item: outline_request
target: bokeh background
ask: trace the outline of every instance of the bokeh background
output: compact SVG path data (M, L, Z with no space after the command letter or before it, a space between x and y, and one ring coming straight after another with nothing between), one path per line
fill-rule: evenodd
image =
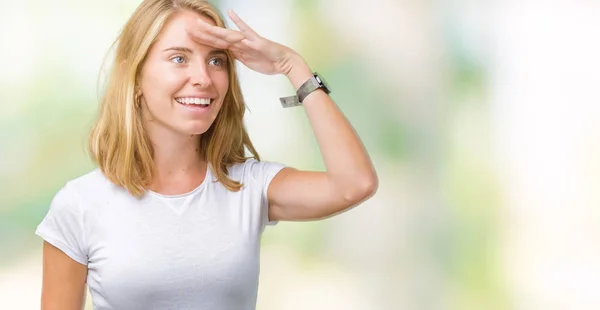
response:
M371 200L344 214L323 221L304 223L281 223L264 231L258 309L406 309L421 310L530 309L600 309L600 29L600 3L596 1L523 1L297 0L215 1L221 9L233 8L263 36L293 47L303 55L313 69L323 74L333 89L333 97L357 129L373 159L381 180L379 190ZM97 109L99 70L110 45L140 0L75 1L0 0L0 309L39 309L41 282L41 240L32 232L45 214L52 197L65 182L94 168L85 151L85 139ZM302 109L281 109L277 98L290 94L291 87L283 76L262 76L240 67L241 81L249 107L246 124L262 157L304 169L323 169L316 144Z

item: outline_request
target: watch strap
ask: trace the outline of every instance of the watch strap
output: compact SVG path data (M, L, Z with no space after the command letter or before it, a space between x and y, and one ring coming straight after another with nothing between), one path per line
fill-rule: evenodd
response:
M282 107L286 108L289 107L293 107L301 105L304 100L308 95L316 90L322 88L326 93L330 93L326 86L322 85L320 81L317 78L316 72L310 78L301 85L297 91L297 95L293 96L281 97L280 100Z
M280 100L282 107L285 108L293 107L301 105L298 96L289 96L285 97L281 97Z
M306 82L301 85L297 92L299 102L303 102L306 97L311 93L316 90L320 88L320 84L319 83L313 75L313 76L306 81Z

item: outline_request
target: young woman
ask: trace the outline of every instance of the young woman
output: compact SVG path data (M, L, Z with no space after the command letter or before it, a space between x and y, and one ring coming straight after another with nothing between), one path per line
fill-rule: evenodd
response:
M226 29L220 13L208 2L199 0L145 0L134 12L116 42L116 57L106 87L98 119L89 137L89 149L99 169L70 181L55 195L48 212L35 232L44 239L42 309L81 310L85 300L85 287L89 287L95 309L145 310L152 309L255 309L257 296L260 238L265 226L280 221L318 220L345 211L370 197L377 189L377 177L369 157L351 126L328 95L330 90L294 50L259 36L232 11L227 14L240 30ZM281 98L284 106L300 106L304 108L317 138L326 168L324 172L301 171L273 162L261 161L243 125L245 106L234 65L235 58L251 69L264 74L284 74L298 91L298 97Z

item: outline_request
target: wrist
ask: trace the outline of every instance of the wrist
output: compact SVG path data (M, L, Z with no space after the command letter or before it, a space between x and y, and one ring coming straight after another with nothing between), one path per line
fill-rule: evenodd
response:
M290 60L291 69L289 71L286 76L290 81L295 89L298 90L302 84L312 77L313 73L308 65L300 56L296 54Z

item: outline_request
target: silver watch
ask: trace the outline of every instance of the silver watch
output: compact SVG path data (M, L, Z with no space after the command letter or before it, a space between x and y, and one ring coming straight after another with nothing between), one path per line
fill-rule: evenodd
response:
M332 93L329 87L323 78L319 76L317 72L314 72L312 77L302 84L298 90L296 96L281 97L280 99L281 103L284 108L290 107L299 106L308 95L317 89L321 89L327 94Z

